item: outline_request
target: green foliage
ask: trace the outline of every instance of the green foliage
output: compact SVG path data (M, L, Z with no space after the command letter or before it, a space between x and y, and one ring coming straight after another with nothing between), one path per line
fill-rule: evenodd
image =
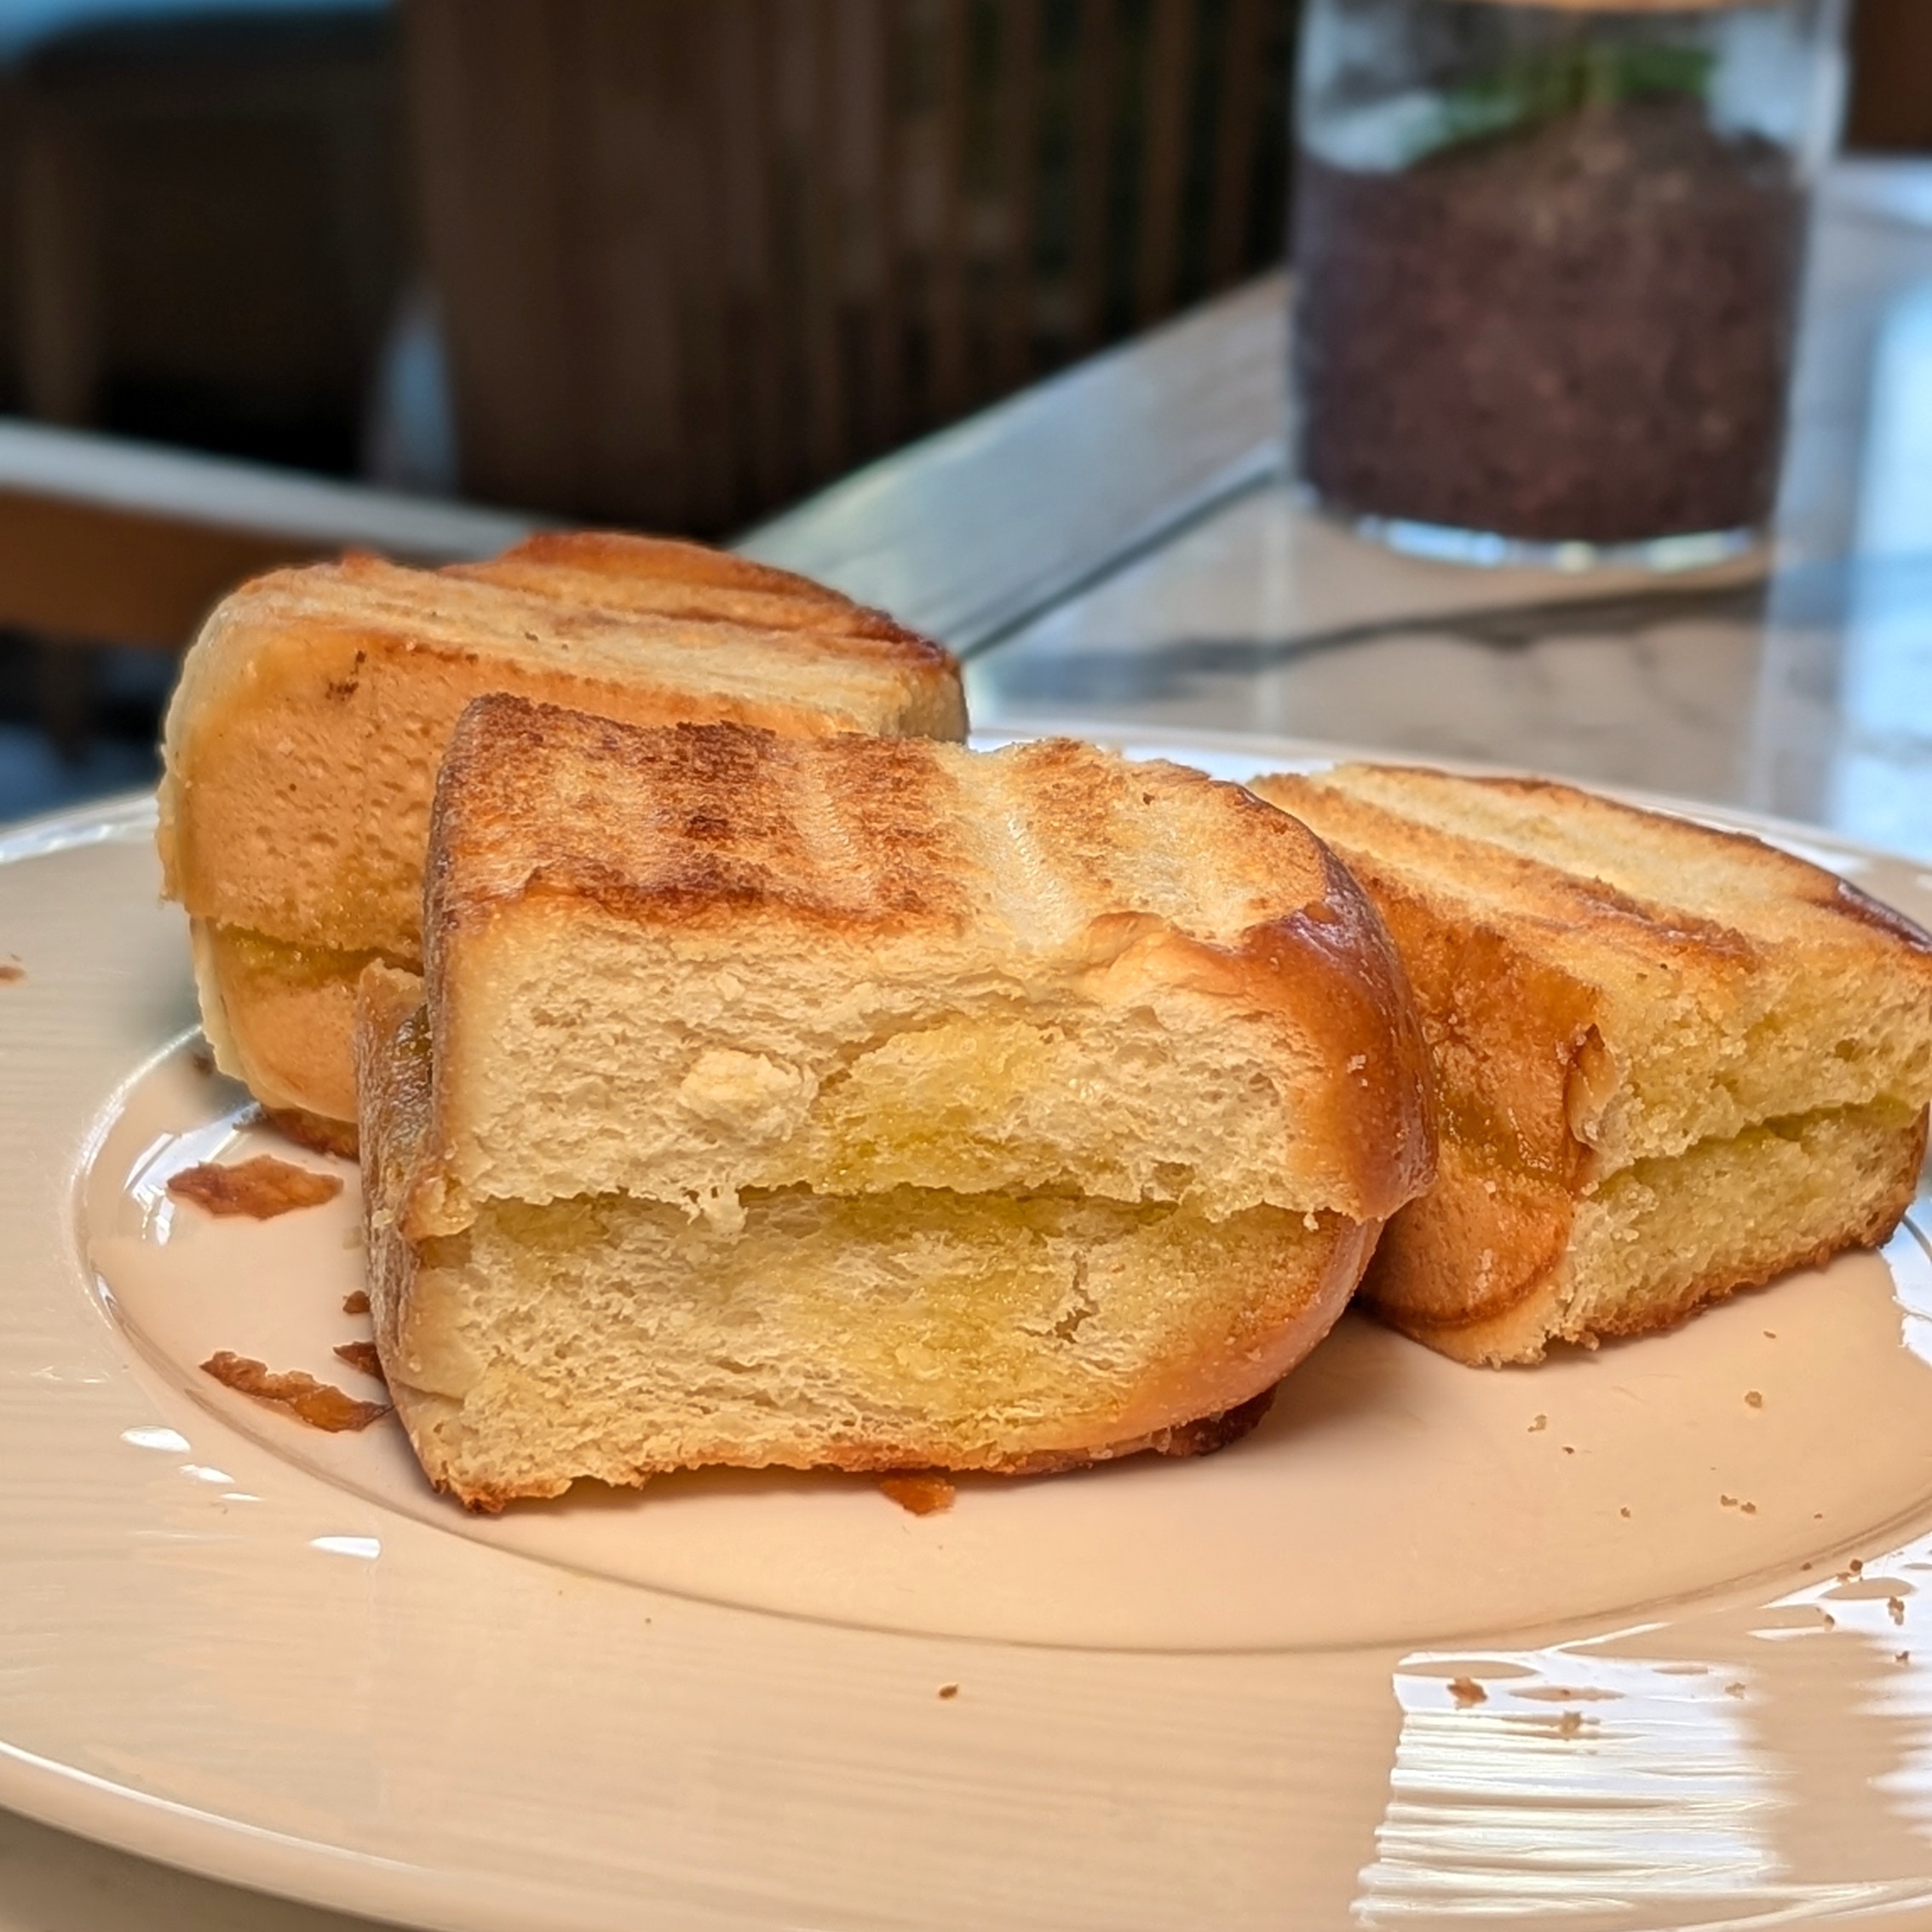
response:
M1565 44L1515 56L1488 77L1455 89L1445 97L1435 147L1511 131L1532 129L1573 113L1643 97L1677 95L1701 99L1706 90L1716 57L1703 49L1579 38Z

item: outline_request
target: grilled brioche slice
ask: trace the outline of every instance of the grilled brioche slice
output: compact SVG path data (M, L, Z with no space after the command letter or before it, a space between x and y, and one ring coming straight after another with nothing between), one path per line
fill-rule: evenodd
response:
M475 1507L699 1464L1044 1469L1130 1452L1209 1447L1321 1337L1348 1299L1383 1220L1430 1177L1421 1042L1388 938L1349 878L1302 828L1233 786L1058 742L987 754L870 738L797 741L727 724L647 731L497 696L471 706L456 732L438 791L428 894L425 1009L408 977L377 968L364 977L359 1038L373 1302L386 1375L430 1478Z
M1320 774L1258 779L1255 790L1311 825L1343 857L1381 910L1406 963L1429 1043L1443 1144L1438 1182L1388 1229L1364 1293L1394 1325L1456 1358L1475 1364L1536 1361L1552 1342L1583 1343L1670 1325L1710 1300L1889 1234L1912 1198L1923 1151L1932 1080L1932 939L1832 875L1755 840L1633 808L1555 784L1347 765Z
M1258 1207L1216 1221L1191 1210L1067 1195L1020 1197L908 1187L843 1196L798 1188L748 1192L739 1230L729 1234L670 1204L615 1192L546 1203L487 1201L462 1234L411 1242L402 1234L412 1182L433 1131L428 1015L407 1005L414 980L377 965L366 973L359 1040L371 1306L392 1400L429 1481L476 1509L561 1493L580 1477L633 1486L661 1471L710 1465L878 1469L940 1467L1043 1474L1144 1451L1188 1455L1220 1446L1257 1418L1268 1391L1330 1328L1354 1290L1375 1238L1374 1224Z
M726 725L647 732L503 696L473 705L453 735L440 786L425 900L427 970L437 1067L437 1178L417 1205L419 1229L453 1232L485 1198L533 1202L622 1190L730 1223L742 1189L1054 1191L1193 1206L1216 1216L1262 1205L1379 1221L1415 1190L1429 1162L1429 1137L1414 1110L1423 1060L1400 970L1373 911L1316 838L1238 786L1055 740L982 755L916 740L791 739Z
M723 717L797 736L856 731L961 737L965 722L957 668L945 651L822 586L692 544L612 535L539 536L492 561L429 572L365 558L271 574L244 586L217 607L187 656L165 728L159 838L166 891L190 912L206 1029L221 1064L273 1109L302 1117L323 1135L355 1118L350 1044L354 978L371 959L419 964L422 870L434 770L456 717L474 696L504 689L646 723Z

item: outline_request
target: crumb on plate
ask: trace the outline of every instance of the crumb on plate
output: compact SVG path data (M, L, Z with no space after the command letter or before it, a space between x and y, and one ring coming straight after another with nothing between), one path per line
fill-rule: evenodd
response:
M301 1421L329 1432L359 1431L391 1412L386 1404L358 1400L331 1384L323 1383L302 1371L272 1371L262 1362L224 1349L201 1364L204 1371L229 1389L291 1413Z
M365 1374L379 1380L385 1379L375 1343L368 1340L357 1340L335 1346L333 1352L337 1358Z
M371 1312L371 1302L366 1291L359 1289L345 1297L342 1302L342 1312L348 1314L365 1314Z
M955 1486L946 1476L934 1472L884 1475L877 1478L877 1486L887 1497L910 1513L921 1516L950 1510L956 1497Z
M189 1201L217 1217L244 1216L261 1221L325 1203L342 1193L341 1178L316 1172L265 1154L236 1164L205 1163L170 1176L165 1190L172 1199Z

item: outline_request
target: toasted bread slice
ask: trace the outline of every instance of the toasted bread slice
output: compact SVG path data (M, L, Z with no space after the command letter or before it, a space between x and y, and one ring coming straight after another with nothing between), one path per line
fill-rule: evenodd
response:
M1058 742L977 756L941 745L853 738L802 742L725 724L653 731L490 697L458 725L438 792L428 886L426 1011L406 975L371 969L361 993L362 1118L378 1343L400 1411L430 1477L477 1507L696 1464L1044 1469L1131 1452L1209 1446L1326 1331L1359 1278L1381 1222L1429 1182L1432 1165L1420 1038L1388 938L1350 879L1304 829L1233 786Z
M978 755L920 740L788 739L729 725L647 731L501 697L473 705L452 738L439 791L425 906L428 1003L435 1033L438 1180L417 1206L419 1231L456 1232L484 1199L532 1202L624 1191L729 1221L740 1190L798 1186L850 1193L904 1185L1174 1202L1219 1216L1260 1205L1379 1221L1417 1190L1432 1154L1415 1099L1423 1063L1401 972L1373 911L1317 839L1241 789L1171 765L1134 763L1064 740Z
M727 624L753 630L815 633L844 641L871 640L884 647L880 658L889 663L905 646L922 647L923 641L884 613L857 606L848 597L814 581L725 552L685 541L603 532L553 532L535 535L492 560L447 566L446 574L559 599L588 608ZM925 734L957 737L958 732L939 729Z
M348 1026L355 977L371 959L419 964L422 869L435 768L456 716L474 696L507 689L641 722L724 717L798 736L855 731L961 737L965 719L957 665L943 650L819 585L692 544L607 535L541 536L491 562L427 572L354 556L338 564L276 572L244 586L216 610L187 657L166 725L159 838L166 888L191 914L203 1006L219 1058L268 1106L347 1123L355 1117Z
M1429 1040L1444 1147L1437 1186L1390 1227L1364 1292L1394 1324L1446 1353L1471 1362L1536 1361L1554 1341L1583 1343L1670 1325L1711 1299L1888 1234L1912 1197L1932 1096L1932 940L1834 876L1758 841L1624 806L1561 785L1347 765L1317 775L1262 779L1254 789L1313 825L1344 859L1382 911L1408 968Z
M851 1196L789 1189L747 1193L740 1228L729 1234L671 1205L617 1193L534 1205L491 1201L462 1234L412 1243L401 1232L414 1177L431 1131L429 1026L419 1009L399 1023L396 992L416 982L379 965L367 972L360 1046L371 1309L393 1401L430 1481L479 1510L561 1493L583 1477L633 1486L659 1472L709 1465L883 1470L937 1467L1040 1475L1147 1451L1179 1456L1218 1448L1256 1419L1271 1388L1327 1332L1360 1279L1375 1225L1262 1207L1216 1222L1192 1210L1066 1196L1016 1197L906 1187Z

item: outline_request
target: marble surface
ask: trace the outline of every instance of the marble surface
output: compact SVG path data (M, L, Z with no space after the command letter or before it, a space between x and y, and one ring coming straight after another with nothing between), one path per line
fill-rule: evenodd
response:
M1138 558L974 658L969 670L975 716L985 723L1072 718L1291 733L1419 756L1471 758L1781 813L1922 856L1932 856L1932 228L1924 170L1848 166L1833 176L1814 238L1805 327L1774 546L1717 572L1660 577L1480 570L1397 555L1303 511L1279 475L1228 500L1174 541Z
M1272 733L1431 756L1527 764L1619 785L1724 799L1743 795L1738 721L1750 715L1760 663L1763 584L1746 577L1656 591L1560 586L1395 557L1303 515L1279 484L1244 498L1176 544L969 665L973 713L982 723L1059 716ZM1359 607L1365 581L1404 598L1400 614L1373 616Z

